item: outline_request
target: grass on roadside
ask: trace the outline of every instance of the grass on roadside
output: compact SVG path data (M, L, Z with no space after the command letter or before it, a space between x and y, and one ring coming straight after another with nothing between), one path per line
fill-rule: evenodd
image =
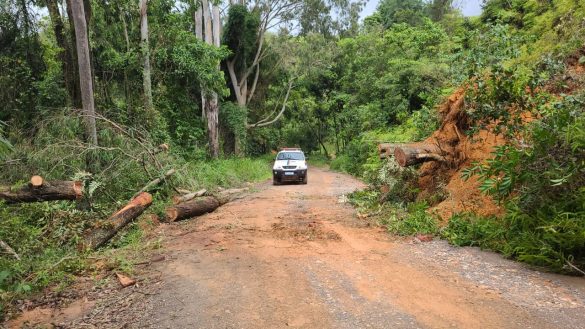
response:
M0 320L4 317L7 307L16 300L24 298L49 286L62 289L74 281L75 276L84 273L89 275L94 269L95 258L107 260L106 269L131 273L134 258L138 257L147 249L160 248L160 240L145 242L144 225L132 224L121 232L110 242L110 246L94 253L80 252L77 248L78 242L82 241L84 233L98 220L107 218L119 205L100 197L97 190L97 200L92 210L79 210L75 203L64 201L9 205L0 203L0 237L15 250L22 260L17 260L8 254L0 253ZM247 182L257 182L270 178L271 172L267 159L230 158L209 161L187 162L176 161L172 166L177 168L177 174L171 178L170 184L192 190L203 188L210 190L240 186ZM162 213L169 202L172 191L167 185L154 194L154 203L145 214ZM123 179L124 173L116 173ZM146 219L144 215L136 221ZM104 186L104 192L109 186Z
M386 227L389 233L404 236L409 236L419 234L438 234L439 230L439 225L436 217L428 213L428 205L423 202L412 202L407 204L396 202L387 202L379 205L380 192L372 190L353 192L349 197L350 203L356 207L359 213L371 215L378 225Z

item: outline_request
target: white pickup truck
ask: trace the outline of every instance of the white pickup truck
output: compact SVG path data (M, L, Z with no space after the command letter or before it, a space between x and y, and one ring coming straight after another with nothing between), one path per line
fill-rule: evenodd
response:
M278 153L273 167L273 185L279 185L284 182L299 182L302 184L307 184L307 176L308 168L305 156L301 149L293 148L285 148Z

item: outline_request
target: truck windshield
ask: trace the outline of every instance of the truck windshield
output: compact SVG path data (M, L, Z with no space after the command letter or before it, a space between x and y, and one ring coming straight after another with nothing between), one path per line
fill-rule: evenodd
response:
M278 154L277 159L278 160L304 160L304 156L303 153L299 152L282 152Z

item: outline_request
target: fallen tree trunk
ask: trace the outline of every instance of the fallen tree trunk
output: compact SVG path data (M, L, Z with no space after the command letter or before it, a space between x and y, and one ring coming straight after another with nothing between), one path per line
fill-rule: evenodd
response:
M167 178L171 176L175 173L175 169L170 169L161 177L155 179L148 183L133 196L134 198L138 196L140 194L148 191L154 187L159 185L162 181L166 180Z
M108 227L98 228L91 232L86 240L86 245L91 248L94 249L98 248L104 245L120 231L124 227L144 212L152 203L152 197L148 192L143 192L134 198L124 207L112 215L107 221Z
M441 155L442 151L437 145L429 144L411 144L403 146L399 147L395 147L394 154L396 160L400 166L405 167L410 166L428 161L445 161L445 158Z
M207 189L203 189L196 192L188 193L184 195L178 196L174 196L173 199L173 203L175 204L179 204L185 202L186 202L195 198L203 196L207 193Z
M182 203L176 205L172 207L166 208L166 216L168 221L172 222L183 219L186 219L202 215L213 211L228 201L227 198L224 198L212 196L204 196L206 197L201 197Z
M400 147L405 146L405 144L399 143L382 143L378 144L378 151L379 157L380 159L384 159L389 157L393 155L396 148L396 147Z
M43 180L42 176L33 176L27 186L14 190L11 188L0 188L0 198L10 203L27 202L35 202L59 200L76 200L82 197L82 181L54 181L48 182Z

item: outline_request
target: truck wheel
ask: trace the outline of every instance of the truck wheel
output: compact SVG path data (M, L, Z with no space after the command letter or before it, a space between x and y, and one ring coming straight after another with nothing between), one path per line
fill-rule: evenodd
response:
M308 182L308 177L306 174L301 183L301 184L306 185Z
M276 185L274 186L279 185L282 184L275 178L273 178L273 185Z

